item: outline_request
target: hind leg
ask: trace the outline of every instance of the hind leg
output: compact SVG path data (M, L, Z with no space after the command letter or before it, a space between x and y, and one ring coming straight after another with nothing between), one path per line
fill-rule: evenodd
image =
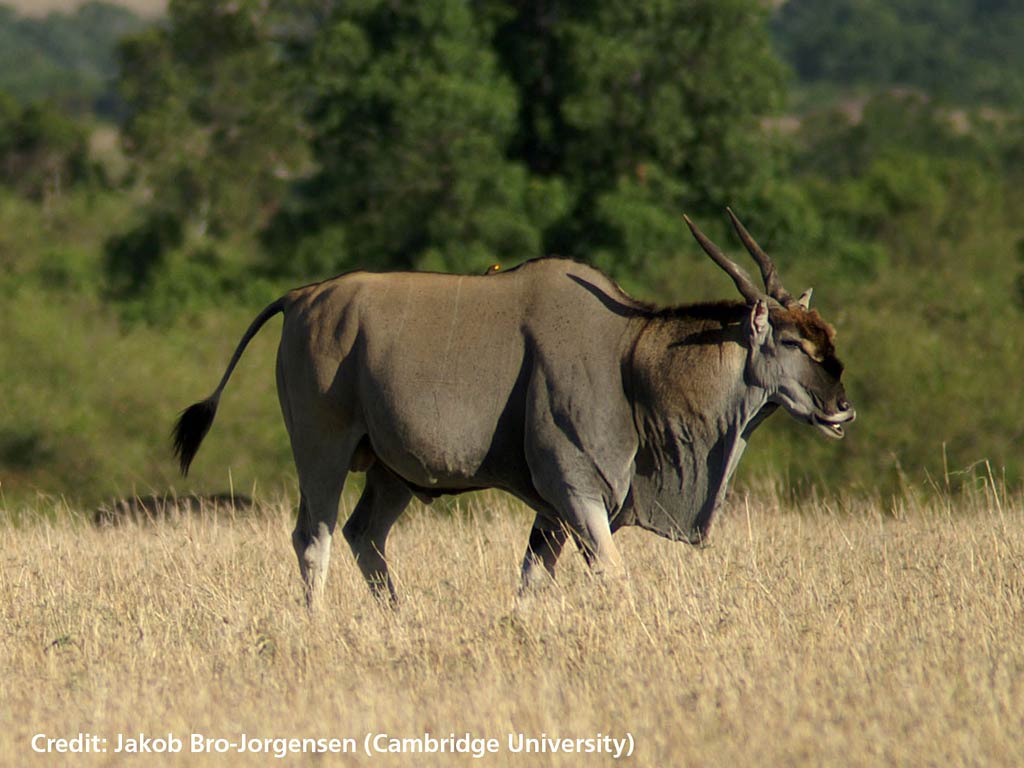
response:
M340 478L334 480L325 488L302 488L300 499L300 505L295 528L292 535L292 541L299 564L307 607L312 611L317 609L321 602L328 570L332 537L337 520L339 499L344 480L344 472Z
M387 536L392 526L408 505L412 495L405 483L377 460L367 471L365 489L355 509L343 527L343 533L374 596L379 599L388 601L392 607L397 606L397 595L388 571L385 552Z
M355 450L364 431L353 420L352 393L338 387L326 393L321 388L318 354L302 327L292 327L287 311L278 352L276 374L279 403L288 434L299 482L300 504L292 539L303 583L307 607L312 611L321 603L329 565L331 541L337 520L340 497Z
M300 505L292 540L302 577L307 607L312 611L321 603L329 565L331 543L338 516L338 506L357 436L345 435L313 435L311 430L290 430L300 489Z

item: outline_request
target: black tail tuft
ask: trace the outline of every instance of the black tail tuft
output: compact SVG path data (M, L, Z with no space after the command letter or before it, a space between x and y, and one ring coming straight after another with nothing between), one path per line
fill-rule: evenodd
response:
M181 473L186 476L202 441L211 427L217 409L219 398L215 395L201 402L194 404L181 413L175 425L173 432L174 453L179 459Z

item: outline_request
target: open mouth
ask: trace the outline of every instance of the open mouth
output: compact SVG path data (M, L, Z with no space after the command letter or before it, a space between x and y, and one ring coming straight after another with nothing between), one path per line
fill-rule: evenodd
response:
M812 414L811 419L812 424L817 427L827 436L834 439L842 439L845 435L843 424L854 420L855 416L855 412L851 410L843 413L836 417L825 417Z

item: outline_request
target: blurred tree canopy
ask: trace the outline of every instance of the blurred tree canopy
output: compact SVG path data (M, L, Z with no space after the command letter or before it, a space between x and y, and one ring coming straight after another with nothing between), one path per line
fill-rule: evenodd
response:
M680 213L720 210L726 202L749 209L768 199L782 163L758 122L783 104L784 70L772 51L764 5L757 0L647 0L633 4L440 0L430 3L367 1L339 3L173 0L166 25L129 40L121 48L121 93L127 106L126 141L153 191L153 203L213 237L247 229L262 232L271 272L309 277L361 266L475 270L495 261L516 261L551 252L590 258L636 284L652 279L647 266L676 254L684 235Z
M152 207L175 217L201 235L257 231L267 223L306 161L301 82L271 34L276 17L261 0L173 0L167 25L153 27L121 43L119 51L121 74L119 88L127 109L122 131L127 152L136 159L146 187L152 190Z
M21 107L12 97L0 91L0 183L33 200L48 202L76 184L89 177L93 169L87 157L87 132L83 126L60 111L44 103Z
M310 43L306 55L310 93L307 112L317 169L273 234L285 261L294 253L299 262L285 269L331 271L368 263L388 267L418 266L443 269L476 269L490 261L541 252L540 233L530 207L532 190L525 169L505 155L519 105L512 84L502 73L470 5L460 0L440 0L430 3L359 2L341 4Z
M765 201L779 172L778 156L760 128L759 120L782 109L785 73L765 32L767 13L763 3L744 0L646 0L629 4L553 2L508 3L485 0L478 7L493 30L491 40L504 69L515 83L519 106L518 126L508 151L536 178L557 182L565 195L565 211L545 227L544 250L589 259L634 283L651 282L650 265L676 257L686 234L680 218L682 212L719 214L727 203L748 210Z

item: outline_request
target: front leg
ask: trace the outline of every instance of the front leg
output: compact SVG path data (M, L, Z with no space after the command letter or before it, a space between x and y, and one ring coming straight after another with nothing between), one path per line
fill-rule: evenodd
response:
M522 596L555 579L555 567L568 535L564 527L548 528L539 513L534 522L521 570L521 583L519 593Z
M616 579L626 576L624 562L613 539L609 516L603 502L579 496L571 495L567 498L564 515L571 529L576 543L583 553L587 563L593 573Z

